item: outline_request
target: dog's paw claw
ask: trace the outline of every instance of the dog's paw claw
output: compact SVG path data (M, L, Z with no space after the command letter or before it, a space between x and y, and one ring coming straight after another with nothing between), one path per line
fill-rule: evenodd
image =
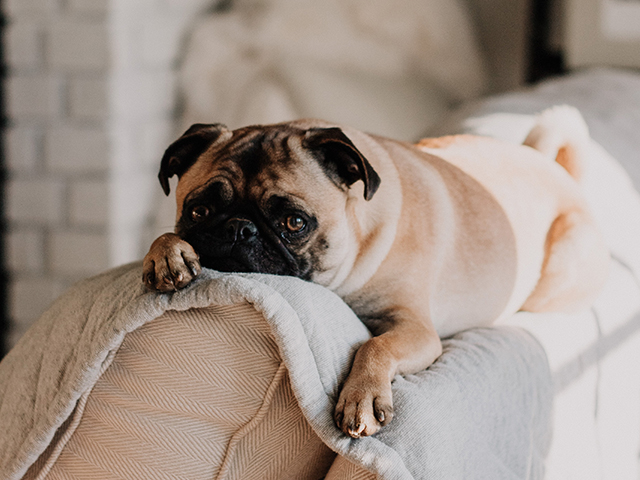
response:
M375 398L373 403L374 413L376 418L381 425L384 426L390 422L393 417L394 412L392 404L384 402L381 398Z
M201 268L199 262L187 262L187 265L191 273L194 277L200 274L201 270Z
M363 424L359 423L353 428L349 427L348 430L348 434L353 438L360 438L366 426Z
M358 382L354 387L355 381L351 385L348 380L340 394L334 413L334 419L337 427L352 438L359 438L377 433L381 427L389 423L393 417L393 412L390 383L375 385L374 381Z

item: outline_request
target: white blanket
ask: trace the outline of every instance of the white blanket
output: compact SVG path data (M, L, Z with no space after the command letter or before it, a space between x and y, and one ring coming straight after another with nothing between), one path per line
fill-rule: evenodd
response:
M70 417L80 397L94 385L110 352L116 351L126 335L169 309L181 309L248 302L265 315L289 372L294 392L304 415L320 438L331 448L355 463L386 479L437 478L540 478L549 434L552 388L545 355L539 344L525 331L508 327L467 331L445 342L445 354L428 370L394 380L395 419L377 436L353 441L334 426L332 414L340 383L347 374L354 350L369 337L368 331L340 299L324 288L292 278L262 275L229 275L207 270L191 287L174 294L148 293L142 285L140 264L131 264L84 281L62 296L21 340L0 365L0 479L19 479L53 441L56 430Z

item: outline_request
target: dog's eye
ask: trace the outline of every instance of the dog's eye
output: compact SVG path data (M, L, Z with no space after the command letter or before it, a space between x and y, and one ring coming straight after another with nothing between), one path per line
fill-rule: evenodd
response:
M304 230L306 223L305 219L298 215L290 215L285 217L282 223L287 230L292 233L298 233Z
M194 206L191 210L191 216L192 220L196 222L200 222L204 220L208 217L210 212L208 208L207 207L202 205Z

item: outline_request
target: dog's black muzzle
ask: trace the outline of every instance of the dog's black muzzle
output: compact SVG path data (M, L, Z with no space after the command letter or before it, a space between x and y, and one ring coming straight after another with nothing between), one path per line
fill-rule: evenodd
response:
M253 222L245 218L237 217L229 218L222 227L220 232L223 240L234 243L248 241L258 235L258 229Z

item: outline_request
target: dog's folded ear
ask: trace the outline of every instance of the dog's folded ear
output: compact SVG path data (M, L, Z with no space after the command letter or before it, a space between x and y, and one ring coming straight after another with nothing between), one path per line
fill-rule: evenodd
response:
M212 143L221 138L223 133L230 132L225 125L217 123L215 124L194 124L177 140L168 147L163 156L158 177L165 194L169 196L170 190L169 179L175 175L181 176L195 163L198 158Z
M349 186L362 179L364 185L364 198L370 201L380 185L380 177L367 160L340 128L334 127L330 128L311 128L305 134L302 145L318 154L318 159L329 175L338 177L339 181Z

